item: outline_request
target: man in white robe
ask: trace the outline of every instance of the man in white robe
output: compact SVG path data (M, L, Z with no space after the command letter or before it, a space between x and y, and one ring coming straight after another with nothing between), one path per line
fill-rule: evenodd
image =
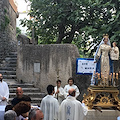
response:
M119 117L118 115L117 120L120 120L120 116Z
M3 105L7 105L7 103L9 96L9 89L7 83L3 81L3 77L1 73L0 75L0 105L5 106Z
M77 98L78 97L80 93L78 88L75 84L74 86L74 79L73 78L69 78L68 81L68 85L65 85L64 90L66 92L66 96L64 97L67 97L69 95L68 92L71 88L75 89L76 93L75 97Z
M43 111L44 116L44 120L57 120L58 118L58 116L59 104L57 99L53 97L54 91L54 86L52 85L48 85L47 89L48 95L43 98L40 106L42 111Z
M53 95L58 101L60 106L61 102L65 99L64 95L65 97L65 92L63 88L61 86L61 80L57 80L56 84L58 85L54 88L55 90L55 94Z
M69 95L61 104L59 110L59 120L84 120L85 115L86 115L88 110L86 106L82 106L81 101L80 103L77 99L76 101L75 95L75 91L76 93L75 89L71 88L69 91Z

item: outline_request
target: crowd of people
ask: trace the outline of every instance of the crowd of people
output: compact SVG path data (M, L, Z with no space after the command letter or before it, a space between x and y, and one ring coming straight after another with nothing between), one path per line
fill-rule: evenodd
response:
M16 97L14 98L13 99L10 104L8 104L9 96L9 88L6 82L4 80L3 82L3 77L1 73L0 76L0 89L1 87L0 96L0 107L5 109L3 114L2 111L0 115L0 120L83 120L84 117L87 113L87 107L82 103L76 99L79 95L80 93L78 88L75 84L74 86L74 80L73 78L69 78L68 81L68 85L64 85L66 86L63 88L61 86L61 80L57 80L56 83L56 87L55 87L52 85L48 85L47 88L47 92L48 94L43 98L39 107L37 106L31 106L31 98L28 96L24 95L24 93L21 87L18 87L16 90Z

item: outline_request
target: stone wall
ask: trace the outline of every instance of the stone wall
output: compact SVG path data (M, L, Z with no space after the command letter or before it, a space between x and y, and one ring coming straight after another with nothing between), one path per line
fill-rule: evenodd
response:
M17 77L18 81L33 83L35 86L40 88L41 90L46 92L46 88L48 84L51 84L56 85L56 81L58 76L62 81L62 86L66 85L67 83L68 78L71 77L75 78L75 83L79 88L81 92L81 94L79 98L81 100L83 95L87 90L87 89L90 84L90 82L91 76L83 75L76 75L76 58L79 58L79 54L78 49L75 45L70 44L50 45L27 45L23 44L23 45L18 46L18 50L17 69Z
M17 14L14 10L9 2L9 0L0 0L0 44L1 42L0 46L0 50L1 56L2 54L4 58L5 56L5 55L11 51L15 51L17 50L16 47L17 49L16 44L17 43L16 36L16 20ZM8 23L9 20L9 25Z

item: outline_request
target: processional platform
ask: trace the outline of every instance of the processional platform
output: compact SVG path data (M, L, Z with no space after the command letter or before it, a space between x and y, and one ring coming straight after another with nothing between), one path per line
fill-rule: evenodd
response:
M83 95L85 104L87 105L89 109L92 109L97 107L106 108L112 108L119 109L120 111L120 101L118 97L119 91L117 87L109 86L97 86L93 85L95 86L90 86L87 91L88 91L88 92L87 96L86 94Z

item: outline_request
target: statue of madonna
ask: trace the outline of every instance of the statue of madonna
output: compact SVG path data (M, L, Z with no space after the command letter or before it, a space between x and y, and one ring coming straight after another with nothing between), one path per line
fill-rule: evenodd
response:
M113 73L112 62L112 61L110 57L111 47L109 38L108 34L105 34L104 36L103 34L103 38L97 49L96 53L94 57L95 63L96 63L95 66L95 73L97 73L101 75L101 73L103 77L108 80L110 73ZM95 85L97 83L94 82L93 84ZM91 81L92 82L95 80Z

